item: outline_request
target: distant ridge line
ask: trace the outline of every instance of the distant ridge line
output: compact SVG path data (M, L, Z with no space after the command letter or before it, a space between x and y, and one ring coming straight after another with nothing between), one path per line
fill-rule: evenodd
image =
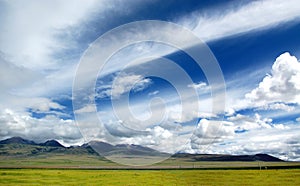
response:
M160 152L150 148L138 145L128 144L122 144L112 145L108 143L99 141L92 141L88 143L84 144L80 146L74 146L66 147L61 144L55 140L48 140L43 143L39 143L19 137L13 137L0 141L0 145L17 144L36 146L42 147L55 148L45 151L38 149L31 154L28 155L34 155L38 153L44 153L44 154L53 152L62 153L78 153L91 154L95 155L96 154L101 156L106 155L116 155L114 154L127 155L129 154L134 155L145 155L149 154L156 155L160 153L163 155L167 155L167 153ZM283 160L267 154L243 155L206 154L197 154L181 153L177 153L173 155L172 154L171 158L183 158L189 159L196 162L201 161L237 161L254 161L277 162L284 162ZM9 152L4 152L0 147L0 155L3 154L9 155ZM27 148L25 147L14 147L17 148Z

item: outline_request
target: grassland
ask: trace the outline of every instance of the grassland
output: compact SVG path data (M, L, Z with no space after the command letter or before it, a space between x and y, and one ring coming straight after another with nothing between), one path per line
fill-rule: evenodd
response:
M275 185L300 185L300 169L261 170L81 170L59 169L0 169L0 185L182 185L180 186L189 185Z
M53 154L51 154L47 156L42 155L36 156L27 156L13 157L9 156L5 157L6 156L0 156L0 167L20 168L33 167L37 168L42 167L55 168L62 167L66 168L87 167L107 166L110 167L118 165L104 158L99 156L75 155Z
M177 158L172 158L154 165L143 167L130 167L119 165L99 156L83 156L75 155L51 154L51 156L11 157L0 156L0 185L182 185L180 186L189 185L300 185L300 162L217 162L191 161L191 159ZM145 170L134 170L139 168ZM266 171L265 167L269 168Z
M68 149L64 148L21 144L10 144L6 145L2 145L0 153L0 186L5 185L184 185L284 185L300 185L300 162L287 162L279 161L275 162L265 161L200 161L188 156L186 157L172 157L162 162L148 166L134 167L120 165L113 162L92 152L86 148L72 148Z
M33 156L22 156L18 157L4 156L0 156L0 168L60 168L97 169L132 168L130 167L117 164L104 158L104 157L92 155L83 155L61 154L50 154L47 156L43 155ZM161 169L165 168L168 169L175 168L173 169L188 168L204 169L217 168L226 168L230 169L235 168L245 168L260 169L260 167L265 170L265 167L271 168L273 167L277 168L284 167L300 167L300 162L260 162L256 161L250 162L242 161L244 162L234 161L227 162L207 161L194 161L188 158L170 158L162 162L150 166L136 167L132 167L134 168L155 169Z

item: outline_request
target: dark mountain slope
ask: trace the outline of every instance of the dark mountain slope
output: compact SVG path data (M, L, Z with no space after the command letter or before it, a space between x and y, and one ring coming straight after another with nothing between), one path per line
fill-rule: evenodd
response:
M59 147L65 147L58 142L59 141L53 140L49 140L43 143L38 144L42 146Z
M279 162L284 161L280 159L269 155L268 154L264 154L246 155L231 155L213 154L196 154L178 153L180 154L175 154L171 157L182 158L186 158L191 159L195 161L266 161Z
M24 139L20 137L13 137L11 138L10 138L0 141L0 144L25 144L32 145L36 145L36 143L32 141Z

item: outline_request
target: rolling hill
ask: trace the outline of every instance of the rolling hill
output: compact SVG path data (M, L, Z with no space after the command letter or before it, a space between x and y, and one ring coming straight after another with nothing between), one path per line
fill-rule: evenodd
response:
M111 144L99 141L91 141L90 143L77 146L65 147L55 140L49 140L43 143L38 143L18 137L11 138L0 141L0 156L8 158L11 157L28 157L43 156L47 157L59 155L64 156L70 155L81 156L92 156L97 157L114 155L127 156L170 156L170 154L163 153L150 148L137 145L129 144L125 144L111 145ZM237 161L253 161L276 162L282 162L283 160L266 154L244 155L233 155L211 154L198 154L178 153L171 156L173 158L196 162L203 161L222 161L226 162Z
M280 159L267 154L263 154L247 155L232 155L214 154L190 154L183 153L179 154L175 154L171 157L180 158L184 158L191 159L195 161L256 161L275 162L282 162L284 161Z

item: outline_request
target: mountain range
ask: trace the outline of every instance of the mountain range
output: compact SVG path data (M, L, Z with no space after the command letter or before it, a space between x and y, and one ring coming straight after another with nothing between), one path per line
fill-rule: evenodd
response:
M156 156L160 155L166 156L170 156L170 154L163 153L150 148L138 145L128 144L122 144L112 145L108 143L99 141L92 141L86 144L80 146L76 146L66 147L61 144L55 140L49 140L43 143L37 143L33 141L24 139L20 137L13 137L0 141L0 156L11 157L29 157L41 155L51 155L55 154L64 155L76 155L99 156L122 155L129 156L127 155L148 156ZM172 154L172 158L184 159L188 159L191 161L255 161L276 162L280 162L284 160L271 156L267 154L243 155L234 155L212 154L198 154L178 153L173 155Z

